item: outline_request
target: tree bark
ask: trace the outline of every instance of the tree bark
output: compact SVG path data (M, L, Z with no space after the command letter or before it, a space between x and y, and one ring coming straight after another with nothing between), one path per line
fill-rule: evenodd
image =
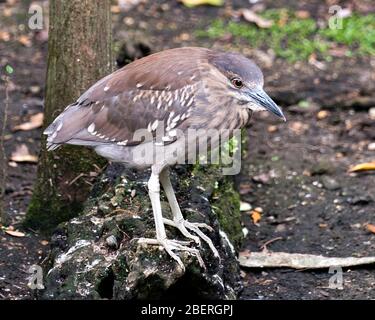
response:
M112 68L110 0L51 0L50 5L50 17L45 107L45 126L51 123L56 116L68 105L73 102L91 85L106 74L110 73ZM47 152L45 140L43 136L37 180L25 222L26 226L44 231L50 231L59 223L75 216L81 209L91 187L86 178L99 166L103 164L103 160L96 156L92 151L82 147L64 146L53 152Z
M4 204L5 193L6 185L6 171L7 161L5 152L4 139L6 124L7 117L7 113L9 102L7 88L7 83L8 79L7 76L3 78L5 82L5 103L3 107L0 111L0 224L4 225L8 222L8 218Z

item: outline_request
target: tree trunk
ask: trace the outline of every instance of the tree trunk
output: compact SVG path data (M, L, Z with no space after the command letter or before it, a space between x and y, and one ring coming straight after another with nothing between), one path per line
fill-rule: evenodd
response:
M48 58L45 105L45 125L50 124L57 115L68 105L73 102L91 85L105 75L111 72L111 29L110 0L51 0L50 5L50 17ZM47 152L45 140L43 136L38 173L38 177L25 222L26 226L44 231L49 231L59 223L65 221L74 216L81 210L83 202L87 198L91 185L87 179L98 167L103 164L103 160L96 156L92 151L82 147L64 146L53 152Z

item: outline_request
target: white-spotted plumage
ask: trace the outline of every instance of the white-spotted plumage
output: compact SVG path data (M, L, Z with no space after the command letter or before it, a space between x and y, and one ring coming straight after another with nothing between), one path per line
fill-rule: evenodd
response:
M123 140L125 141L117 142L117 145L124 146L126 146L128 141L129 140Z
M154 131L157 129L159 122L160 121L156 120L152 123L151 128L151 130Z
M95 129L95 123L91 123L87 129L88 132L92 134L94 133Z

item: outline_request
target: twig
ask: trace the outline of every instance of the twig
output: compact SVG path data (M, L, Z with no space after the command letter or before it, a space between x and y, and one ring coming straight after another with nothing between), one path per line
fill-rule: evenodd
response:
M86 175L83 173L81 173L77 176L71 181L70 182L68 185L71 186L73 184L79 179L84 176Z
M5 144L4 139L6 127L8 110L9 108L9 91L8 93L9 76L5 76L4 81L5 79L5 104L3 114L3 120L1 124L0 129L0 155L1 153L0 160L0 223L5 224L8 222L9 218L6 211L4 204L6 184L6 179L7 173L6 168L7 164L7 160L5 152Z
M277 237L272 239L271 239L267 241L263 244L261 245L260 249L263 250L267 249L267 245L268 245L274 242L279 240L283 240L283 238L281 237Z
M257 268L262 268L267 267L271 268L280 267L286 267L298 269L315 269L328 268L332 266L348 267L375 263L375 257L364 257L360 258L352 257L326 257L318 255L277 252L262 251L264 252L244 252L240 254L239 259L240 264L242 267Z

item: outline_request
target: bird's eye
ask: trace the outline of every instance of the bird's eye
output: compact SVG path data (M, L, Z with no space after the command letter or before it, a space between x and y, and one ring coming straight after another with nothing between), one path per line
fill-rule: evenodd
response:
M231 81L231 82L235 87L239 89L243 87L243 82L240 78L236 77L237 78L233 78Z

